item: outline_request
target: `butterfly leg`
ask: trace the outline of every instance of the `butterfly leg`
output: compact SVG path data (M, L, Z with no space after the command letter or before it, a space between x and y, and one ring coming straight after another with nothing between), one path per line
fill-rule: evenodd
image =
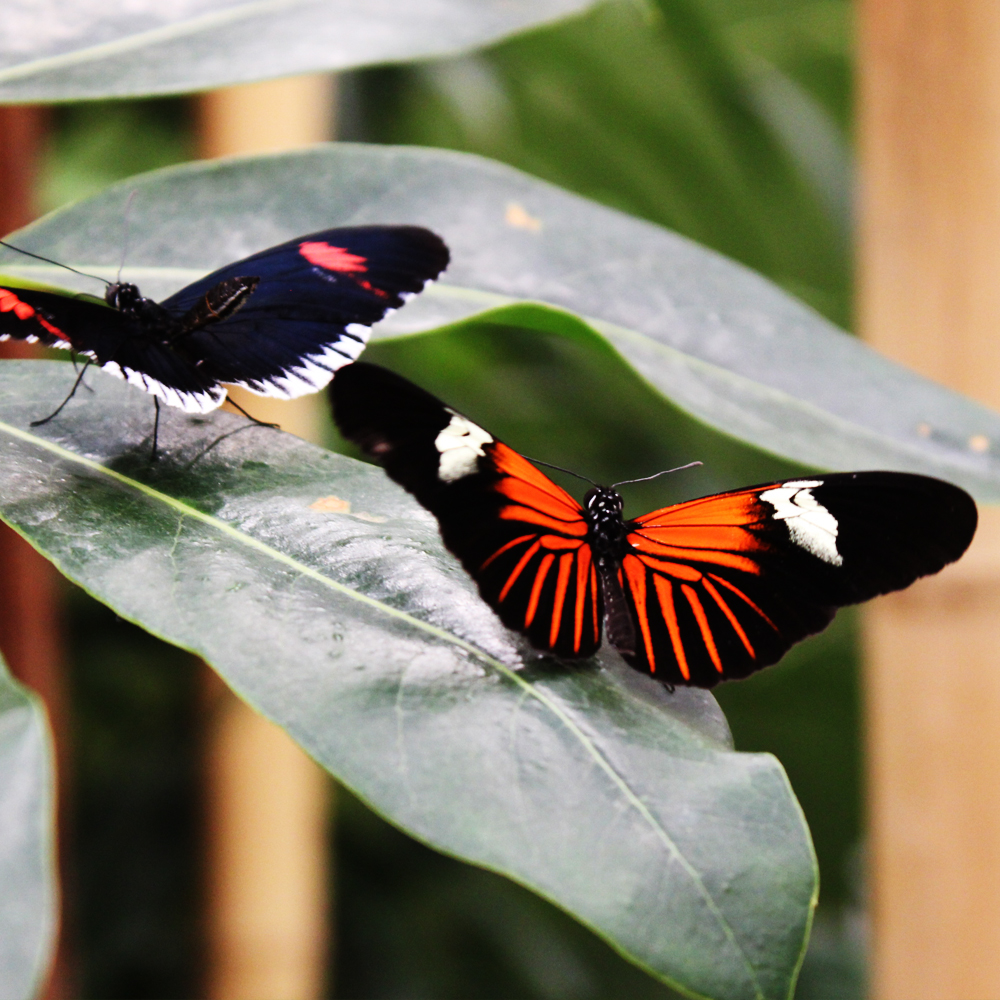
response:
M57 416L73 397L80 385L87 369L92 362L88 359L81 370L79 372L71 390L57 409L44 418L30 422L30 426L34 427L43 425L47 423Z
M255 418L229 396L227 398L228 402L242 414L258 426L280 430L280 425L276 423L269 423Z
M79 375L80 369L78 364L79 358L75 351L71 351L71 359L75 372ZM85 382L80 383L84 389L93 394L95 390Z

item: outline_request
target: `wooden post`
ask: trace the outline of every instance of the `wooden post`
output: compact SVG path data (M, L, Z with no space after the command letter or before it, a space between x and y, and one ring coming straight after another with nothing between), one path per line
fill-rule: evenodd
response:
M68 712L60 622L59 576L55 568L12 530L0 524L0 648L14 675L43 697L54 741L57 778L57 836L63 898L69 888L68 783L70 758ZM28 223L35 217L36 177L47 124L47 110L37 106L0 106L0 237ZM49 978L42 994L44 1000L62 1000L73 993L67 928L62 924ZM0 344L0 358L30 358L40 353L36 346L10 341Z
M873 948L872 995L880 1000L965 1000L1000 996L1000 510L981 510L981 526L971 551L955 568L873 604L866 613ZM1000 407L1000 5L994 0L863 0L860 6L859 96L860 190L859 322L864 337L885 354L994 408ZM973 435L967 447L1000 455L1000 442Z
M261 717L226 689L212 699L207 752L208 962L207 995L214 1000L315 1000L323 996L328 973L329 913L327 844L330 783L328 777L282 730ZM292 148L332 137L333 81L329 76L312 76L232 88L203 95L197 103L201 154L212 157ZM311 396L286 403L236 391L237 401L258 419L278 422L284 429L314 440L321 425L321 399Z
M280 728L263 718L226 689L220 692L212 708L207 767L207 878L210 891L207 919L209 942L207 996L213 1000L318 1000L325 995L329 946L328 911L328 778Z

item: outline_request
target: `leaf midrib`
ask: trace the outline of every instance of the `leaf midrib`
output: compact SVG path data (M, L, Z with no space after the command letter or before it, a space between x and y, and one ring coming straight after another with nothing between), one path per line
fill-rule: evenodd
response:
M578 741L633 809L637 811L695 886L705 905L744 964L757 1000L765 1000L752 963L736 939L735 934L696 870L642 800L594 743L560 705L501 661L460 637L355 590L221 520L173 497L40 436L0 421L0 431L14 438L45 450L63 460L78 465L136 491L178 512L184 517L199 521L242 546L252 549L345 596L405 622L415 628L461 648L490 666L548 709Z

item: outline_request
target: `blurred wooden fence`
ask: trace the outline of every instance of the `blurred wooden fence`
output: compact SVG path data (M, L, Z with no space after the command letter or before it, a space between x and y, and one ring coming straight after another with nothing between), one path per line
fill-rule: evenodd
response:
M967 1000L1000 997L1000 511L981 510L981 526L971 551L956 567L872 605L866 612L869 775L869 812L873 939L872 996L882 1000ZM859 320L864 337L889 356L994 408L1000 407L1000 5L994 0L866 0L860 5L859 96L860 191ZM957 446L1000 456L1000 443L975 434Z

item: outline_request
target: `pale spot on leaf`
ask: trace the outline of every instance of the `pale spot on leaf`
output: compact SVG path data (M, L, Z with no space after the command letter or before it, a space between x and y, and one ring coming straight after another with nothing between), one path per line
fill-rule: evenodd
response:
M333 495L321 498L309 505L309 509L325 512L334 513L350 513L351 505L350 501L344 500Z
M523 206L516 202L509 202L506 208L505 221L509 226L535 232L541 231L543 225L541 220L530 215Z

